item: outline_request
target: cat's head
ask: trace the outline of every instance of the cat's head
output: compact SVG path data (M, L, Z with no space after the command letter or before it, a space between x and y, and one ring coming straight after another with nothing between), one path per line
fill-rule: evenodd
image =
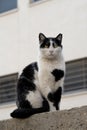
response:
M60 54L62 49L62 43L61 45L62 41L62 34L58 34L57 37L46 37L44 34L40 33L39 36L40 49L40 53L41 57L48 59L53 59L57 58Z

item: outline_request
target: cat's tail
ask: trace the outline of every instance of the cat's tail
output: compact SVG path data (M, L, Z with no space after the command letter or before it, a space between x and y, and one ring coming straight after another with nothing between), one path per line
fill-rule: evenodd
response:
M10 115L11 117L16 118L26 118L30 116L30 112L29 109L17 109L13 111Z
M40 108L34 108L30 109L24 108L14 110L10 115L12 115L10 116L14 118L18 118L22 119L30 117L31 115L40 113L44 112L48 112L49 110L49 105L47 103L46 105Z
M27 118L34 114L45 112L48 110L43 111L41 108L35 109L36 108L32 109L17 109L13 111L10 115L12 116L10 117L17 118L21 118L22 119Z

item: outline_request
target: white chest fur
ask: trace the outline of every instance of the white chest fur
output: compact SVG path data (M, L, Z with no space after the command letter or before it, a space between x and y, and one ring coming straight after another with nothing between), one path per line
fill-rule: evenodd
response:
M55 69L60 69L64 71L65 71L65 64L63 56L62 55L58 58L60 59L52 60L44 59L40 59L39 64L39 71L38 75L39 79L40 88L45 95L47 95L48 91L51 92L49 91L54 91L59 87L61 87L59 86L63 87L63 83L64 77L59 81L57 82L55 81L55 77L53 76L51 72Z

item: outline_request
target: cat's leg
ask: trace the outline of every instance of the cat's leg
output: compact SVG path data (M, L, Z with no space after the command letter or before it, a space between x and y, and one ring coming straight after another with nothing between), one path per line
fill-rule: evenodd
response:
M47 73L43 75L43 72L40 76L39 74L39 88L42 94L47 100L49 103L51 112L52 110L56 110L55 106L53 105L54 103L54 99L53 95L54 97L53 92L53 88L54 90L53 86L55 85L54 79L55 80L53 76L53 74L52 74L48 72L49 73Z
M57 92L51 93L48 94L48 98L50 102L49 102L51 110L55 110L55 109L58 110L59 110L60 105L59 107L60 104L62 92L62 87L60 87L55 91ZM54 107L55 107L56 108L54 108Z
M62 87L58 87L56 91L55 92L49 91L47 97L48 103L49 101L50 111L52 111L59 110L60 108L60 104L62 93Z
M54 101L53 100L54 103L55 108L56 106L56 110L59 110L59 105L61 100L62 90L64 82L64 70L59 69L55 69L51 72L55 79L55 90L57 90L53 93L53 97Z
M56 110L59 110L59 107L61 99L62 91L62 87L60 87L55 91L57 92L54 92L53 96L54 100L54 104L53 105L55 106Z
M50 109L49 107L50 111L55 111L56 109L56 107L54 105L54 97L52 96L54 96L50 88L51 87L46 86L48 87L41 87L45 89L41 89L41 91L42 95L46 98L49 104L49 105Z
M53 102L50 102L48 99L49 106L49 110L52 111L56 111L56 107L55 107Z
M58 90L54 93L49 93L48 96L49 102L48 100L50 107L50 111L60 110L59 109L59 105L61 98L61 89L59 87Z
M50 107L50 111L55 111L55 110L58 110L56 108L57 105L55 106L54 103L55 102L54 95L51 90L50 87L47 87L44 89L43 94L47 100L49 104L49 107ZM56 96L56 93L55 96ZM56 104L57 104L57 103Z

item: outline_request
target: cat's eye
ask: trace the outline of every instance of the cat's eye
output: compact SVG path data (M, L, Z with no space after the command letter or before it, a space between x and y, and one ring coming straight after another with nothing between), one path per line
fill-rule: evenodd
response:
M53 44L54 48L57 48L59 46L55 43Z
M47 48L50 46L46 45L43 47Z

